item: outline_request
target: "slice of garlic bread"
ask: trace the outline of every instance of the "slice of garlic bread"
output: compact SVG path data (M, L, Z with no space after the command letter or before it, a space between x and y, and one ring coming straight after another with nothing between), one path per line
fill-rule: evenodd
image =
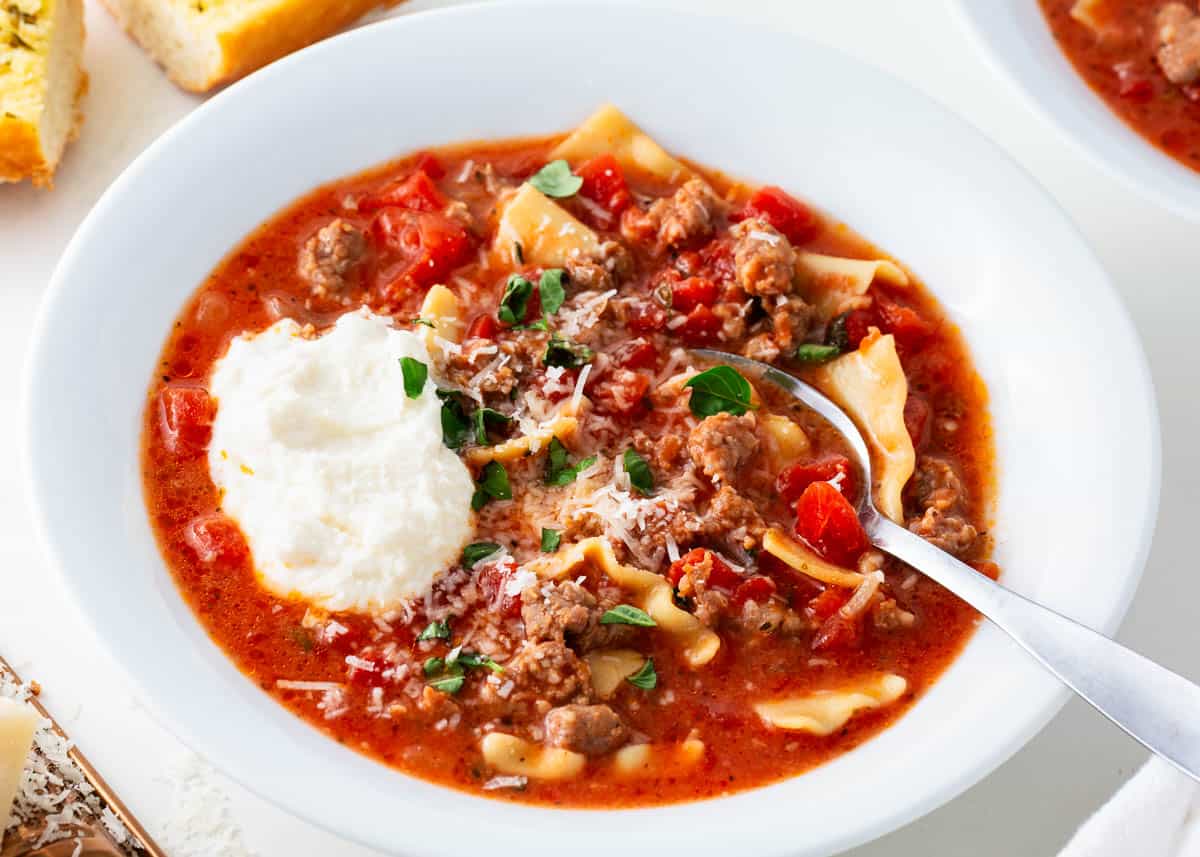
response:
M122 26L163 67L177 85L199 93L234 80L285 55L335 33L377 7L394 5L400 0L102 0Z
M0 11L0 182L30 179L37 185L49 186L67 142L75 135L80 118L78 104L86 85L86 76L81 67L84 33L82 0L6 0Z

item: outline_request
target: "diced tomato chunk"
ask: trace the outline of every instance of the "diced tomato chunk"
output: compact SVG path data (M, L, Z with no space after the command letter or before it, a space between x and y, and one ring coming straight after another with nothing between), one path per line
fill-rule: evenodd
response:
M203 388L170 385L162 388L159 394L159 419L164 447L173 455L190 457L201 453L209 442L212 424L215 414L215 406L207 391Z
M812 483L805 489L796 506L797 514L795 532L825 558L840 565L853 566L859 556L868 546L868 541L854 507L840 491L828 482L820 481Z
M583 181L579 194L595 202L615 217L620 215L633 201L625 180L623 172L615 157L611 154L603 154L584 163L575 172Z
M708 306L700 305L692 309L687 315L683 324L674 329L679 336L690 343L701 344L713 341L723 326L722 320Z
M645 415L648 410L647 396L651 380L647 375L624 368L617 368L597 380L588 393L596 409L600 413L625 419L634 419Z
M814 617L823 622L839 610L849 599L851 592L846 589L835 587L829 587L809 602L808 607Z
M642 369L653 368L657 365L658 352L654 344L642 338L625 341L612 355L616 365L628 369Z
M776 492L790 505L796 504L810 484L817 482L829 482L836 479L838 488L852 503L858 500L856 471L849 459L841 455L833 455L821 460L794 464L781 471L776 481Z
M400 263L399 271L390 270L393 275L380 284L385 299L397 299L410 287L426 287L444 279L455 268L463 264L470 258L473 247L472 239L463 226L455 221L435 213L413 211L394 207L382 209L372 225L377 244Z
M812 642L812 651L819 652L852 649L858 646L861 634L861 622L846 618L839 612L835 612L819 626Z
M235 522L223 514L214 513L193 519L185 526L183 535L185 541L196 553L199 560L207 564L219 563L231 565L239 563L247 557L249 550L243 535Z
M517 567L515 562L510 558L486 565L476 572L477 581L485 598L492 603L494 610L505 616L516 617L520 615L522 604L521 593L510 594L507 590L507 585L515 573Z
M996 563L984 560L978 560L967 563L976 571L993 580L998 580L1000 573L1000 568Z
M445 177L445 170L438 158L432 154L427 152L423 152L418 155L416 165L416 169L424 172L430 177L436 180Z
M406 178L387 186L379 192L368 196L359 201L358 207L361 212L373 212L383 208L400 207L416 211L439 212L445 208L446 200L428 173L419 169Z
M739 221L759 216L784 235L793 244L803 243L813 238L819 229L819 222L810 208L780 188L773 186L766 186L755 191L745 207L733 215L732 219Z
M1150 100L1154 94L1154 86L1151 79L1137 71L1134 62L1121 62L1113 65L1112 70L1117 78L1119 96L1137 103L1144 103Z
M672 586L677 586L685 573L698 566L704 565L707 560L712 559L707 581L709 586L732 591L742 582L742 578L736 573L714 552L703 548L695 548L683 555L669 567L667 577Z
M731 602L734 606L739 608L748 601L759 603L767 601L776 591L776 585L771 578L759 575L750 577L743 580L734 591Z
M495 339L499 329L499 324L492 314L481 314L474 319L469 326L466 333L466 338L478 338L491 340Z
M885 332L893 335L901 348L911 351L920 347L934 333L934 326L913 309L882 297L877 297L876 302L881 329Z
M882 322L874 308L853 310L846 316L845 327L849 350L856 350L868 334L871 327L881 328Z
M698 277L690 277L671 284L672 308L681 313L690 313L699 306L710 307L718 300L718 287L712 280Z
M915 449L919 451L924 447L928 439L928 426L931 413L931 407L925 399L911 392L906 399L904 410L904 422Z
M667 316L665 309L652 300L632 302L629 307L626 324L631 331L640 334L646 334L662 330L666 326Z

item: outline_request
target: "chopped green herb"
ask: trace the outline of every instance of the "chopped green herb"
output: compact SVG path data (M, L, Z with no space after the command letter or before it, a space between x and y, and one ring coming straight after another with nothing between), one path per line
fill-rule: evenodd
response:
M418 635L417 640L421 641L437 639L448 640L451 638L451 632L448 620L430 622L422 632Z
M582 178L573 174L566 160L560 159L547 164L529 179L530 184L547 196L557 198L567 198L578 192L583 182Z
M428 377L428 368L426 364L413 358L405 356L400 358L402 372L405 390L407 397L413 399L417 398L421 395Z
M453 662L467 668L472 669L485 668L495 673L504 673L504 667L490 657L484 654L469 652L461 652Z
M640 609L627 604L621 604L605 612L600 619L600 624L622 624L643 627L656 627L656 621L644 611Z
M841 353L841 349L835 345L824 345L812 343L805 343L797 347L793 356L799 362L812 364L825 362L836 357Z
M639 493L645 496L650 495L654 489L653 475L648 463L636 450L630 448L625 451L623 457L623 466L629 477L631 486Z
M546 317L544 316L531 323L527 324L516 325L511 329L516 330L530 330L549 331L549 323Z
M757 407L752 403L752 390L749 382L730 366L718 365L696 375L687 381L684 386L692 390L689 402L690 411L696 416L702 418L724 412L739 415Z
M490 542L476 542L467 545L463 550L461 557L461 565L465 568L471 568L482 559L499 551L501 547L498 543Z
M542 312L547 316L555 314L561 307L565 299L565 290L563 284L564 271L560 267L544 270L539 281L538 288Z
M626 678L629 683L643 690L653 690L657 685L657 676L652 657L647 659L639 670Z
M560 366L566 368L578 368L591 361L593 354L592 350L585 345L579 344L557 334L552 334L543 357L543 364L549 366Z
M561 535L560 531L549 528L542 528L541 533L541 541L540 548L543 553L553 553L557 551L561 542Z
M442 401L441 416L441 423L443 434L443 442L449 449L456 450L461 448L472 435L472 422L467 416L462 401L462 395L455 391L438 390L437 394Z
M423 671L427 677L441 673L445 668L445 662L443 658L439 657L430 657L423 663Z
M288 634L292 641L297 645L305 652L311 652L314 647L314 642L308 631L302 627L296 626L289 629Z
M501 463L493 460L487 463L484 468L472 498L472 508L477 512L491 500L508 500L512 498L511 488L507 471Z
M573 483L580 472L592 466L597 461L595 456L588 457L573 465L569 464L569 458L566 448L557 437L553 437L549 442L546 468L544 480L545 484L551 486L564 486Z
M524 320L526 314L528 301L533 292L534 284L518 274L511 274L507 282L500 303L497 316L501 322L510 325L515 325Z
M838 315L831 323L828 328L826 338L827 344L838 348L839 352L843 352L847 350L849 345L849 339L846 326L849 312Z
M465 676L461 674L456 675L448 675L434 679L428 681L429 686L446 694L453 695L460 691L465 681Z
M487 429L489 424L503 426L512 422L512 418L496 410L486 407L480 407L474 413L472 419L475 429L475 438L477 443L481 445L489 445L489 440Z
M419 317L417 317L411 320L412 324L422 325L436 330L436 326L432 320Z

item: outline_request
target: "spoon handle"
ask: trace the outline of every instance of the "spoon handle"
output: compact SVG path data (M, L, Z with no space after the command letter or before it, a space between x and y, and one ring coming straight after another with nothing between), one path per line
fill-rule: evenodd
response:
M1129 735L1191 777L1200 781L1200 687L1083 625L1012 592L887 518L878 515L866 524L871 541L882 550L898 558L953 592L1006 632L1056 676Z

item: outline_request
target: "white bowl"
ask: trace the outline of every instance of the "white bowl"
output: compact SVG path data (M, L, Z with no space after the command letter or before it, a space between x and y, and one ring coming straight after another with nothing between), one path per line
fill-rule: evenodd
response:
M1031 105L1101 168L1178 215L1200 221L1200 175L1153 146L1118 117L1075 70L1055 40L1036 0L953 0L963 23L992 65L1016 84Z
M430 857L471 853L604 855L635 842L637 853L686 851L694 855L822 855L863 842L934 808L996 767L1050 719L1067 694L994 628L985 625L940 682L897 724L864 746L804 776L711 802L620 812L551 810L485 800L409 778L335 743L284 710L243 676L209 639L175 590L148 527L139 477L139 433L147 386L169 326L185 300L219 260L262 220L314 186L422 146L567 129L606 99L620 104L668 148L735 174L780 184L827 208L913 266L963 328L991 394L1001 467L998 552L1009 585L1095 627L1114 630L1134 591L1150 542L1159 486L1159 439L1154 398L1143 352L1104 272L1067 218L1027 175L973 129L897 81L826 48L740 23L623 6L493 4L398 19L349 33L269 67L202 106L150 147L106 193L76 234L54 275L35 334L27 381L29 479L41 532L65 581L148 705L184 741L242 783L307 819L378 848Z

